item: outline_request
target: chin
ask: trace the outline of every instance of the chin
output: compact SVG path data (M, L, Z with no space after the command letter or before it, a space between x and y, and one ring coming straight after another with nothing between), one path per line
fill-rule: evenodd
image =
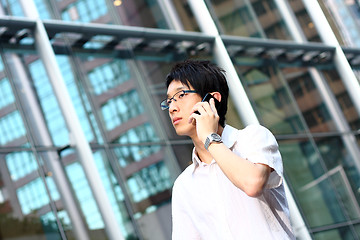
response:
M188 124L184 126L174 126L175 130L177 134L177 135L182 136L190 136L192 135L194 130L196 131L196 129L191 125L193 124Z
M186 134L187 136L186 131L184 131L179 128L175 128L176 134L180 136L185 136Z

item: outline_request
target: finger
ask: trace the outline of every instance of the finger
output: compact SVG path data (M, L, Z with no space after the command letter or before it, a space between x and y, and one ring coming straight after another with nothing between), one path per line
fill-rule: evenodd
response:
M194 113L200 115L206 113L206 111L203 104L205 103L201 102L198 102L200 103L195 104L192 110L193 112Z
M210 115L216 115L216 111L214 99L212 98L208 101L210 102L203 102L203 107L209 116Z
M210 100L210 105L211 109L215 116L219 115L218 114L216 107L215 100L216 99L212 98Z
M197 121L196 120L199 115L200 114L194 113L192 114L191 114L188 120L188 122L189 124L193 122L193 121Z

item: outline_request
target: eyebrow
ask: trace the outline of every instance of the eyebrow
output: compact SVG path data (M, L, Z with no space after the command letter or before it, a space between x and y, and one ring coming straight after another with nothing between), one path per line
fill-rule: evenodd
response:
M175 94L176 93L182 90L187 89L187 87L185 86L181 86L183 87L179 87L174 90L176 90ZM171 95L167 94L167 98L171 97L169 96Z

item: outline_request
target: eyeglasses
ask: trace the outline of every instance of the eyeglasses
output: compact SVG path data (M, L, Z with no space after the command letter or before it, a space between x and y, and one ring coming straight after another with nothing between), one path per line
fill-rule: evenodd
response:
M189 93L196 93L196 91L194 90L181 90L173 95L173 97L164 99L160 104L162 110L164 110L169 109L170 105L174 99L175 102L179 100L179 101L185 96Z

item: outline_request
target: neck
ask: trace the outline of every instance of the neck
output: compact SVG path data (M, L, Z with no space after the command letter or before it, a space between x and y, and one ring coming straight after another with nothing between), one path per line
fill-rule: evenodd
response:
M200 160L205 163L210 164L213 159L212 155L209 152L209 151L205 149L204 144L198 137L197 135L193 137L191 137L191 138L195 147L195 150ZM218 134L221 136L222 133L224 128L219 125L217 133Z

